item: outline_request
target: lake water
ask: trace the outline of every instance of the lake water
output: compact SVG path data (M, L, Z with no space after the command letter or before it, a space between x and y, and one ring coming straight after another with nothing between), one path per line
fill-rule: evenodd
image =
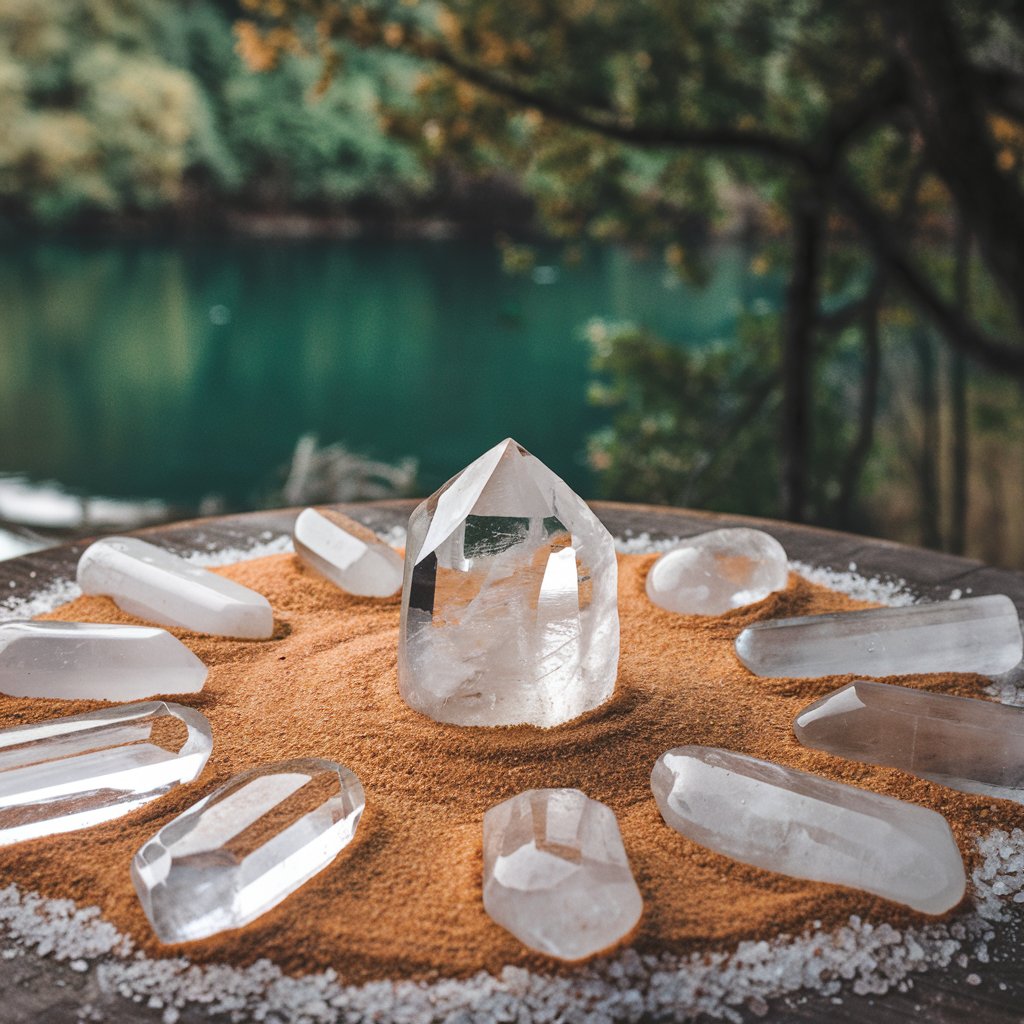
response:
M412 455L420 461L419 490L428 492L490 445L511 434L585 494L595 489L584 459L585 439L608 415L587 405L588 349L579 330L593 316L640 322L682 346L733 336L740 311L780 302L780 282L749 273L747 255L737 247L716 248L711 283L699 291L670 280L659 260L637 261L619 248L589 249L577 266L558 267L555 252L541 252L541 267L526 276L508 276L493 245L469 241L261 241L224 239L199 242L114 242L4 241L0 251L0 472L59 482L77 493L160 498L189 505L215 493L237 508L273 486L301 434L313 431L324 444L340 440L357 453L390 461Z

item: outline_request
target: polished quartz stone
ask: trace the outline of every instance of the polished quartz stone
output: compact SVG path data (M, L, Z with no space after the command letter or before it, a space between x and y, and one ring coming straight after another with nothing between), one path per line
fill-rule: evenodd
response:
M794 720L794 731L801 744L856 761L894 767L955 789L1024 803L1024 709L982 700L945 695L884 683L856 681L831 693L805 708Z
M84 593L109 595L121 609L144 620L203 633L250 639L267 639L273 634L273 611L265 597L237 583L190 563L167 551L136 538L111 536L93 543L81 556L77 572L78 583Z
M329 761L309 758L291 760L242 772L167 824L140 849L132 863L131 874L140 902L158 937L165 943L192 941L246 925L268 911L326 867L353 838L364 807L364 791L356 775L347 768Z
M763 600L771 593L785 588L788 582L788 562L786 552L778 541L767 533L750 528L732 528L712 531L688 538L660 556L650 569L646 578L646 592L652 603L671 612L700 615L719 615L730 610Z
M327 508L307 508L298 517L294 526L293 539L296 554L304 564L340 588L351 594L370 597L388 597L398 592L402 586L403 562L399 554L377 537L371 530L347 516Z
M735 641L736 652L742 663L756 675L774 677L816 677L840 674L875 676L947 672L967 672L991 675L1003 674L1022 660L1022 638L1019 617L1013 602L1002 594L960 600L784 619L759 623L744 630Z
M90 827L126 814L180 784L197 778L212 750L211 730L205 717L193 709L159 700L104 709L86 714L50 720L0 731L0 845Z
M399 684L402 697L412 707L437 720L456 724L496 726L526 723L547 727L561 724L606 701L614 690L619 652L616 557L612 538L587 505L559 478L514 441L507 439L481 456L413 511L408 528L399 651Z
M207 668L187 647L164 630L154 627L47 621L12 621L0 623L0 692L12 696L104 700L122 702L141 700L160 694L181 694L201 691L207 675Z
M962 859L945 818L932 810L737 753L710 747L688 746L672 749L657 759L650 784L663 818L673 829L702 846L756 867L796 877L862 889L927 914L941 914L958 904L965 893L966 878Z
M634 928L642 914L642 900L625 852L613 810L576 789L541 789L526 791L486 811L483 826L483 903L491 918L531 949L565 960L579 960L614 946Z

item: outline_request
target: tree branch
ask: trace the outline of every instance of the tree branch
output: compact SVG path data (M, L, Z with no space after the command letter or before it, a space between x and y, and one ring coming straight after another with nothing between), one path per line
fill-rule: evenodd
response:
M1024 347L1006 344L994 339L938 293L905 249L895 230L877 212L852 181L846 175L838 174L833 183L833 194L837 202L858 227L884 269L888 269L894 283L902 287L908 296L949 341L955 347L995 370L1024 378Z

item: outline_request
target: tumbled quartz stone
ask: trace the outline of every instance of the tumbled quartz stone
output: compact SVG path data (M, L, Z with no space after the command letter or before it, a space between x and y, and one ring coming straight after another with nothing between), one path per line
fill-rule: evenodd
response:
M958 790L1024 803L1024 709L971 698L965 698L883 683L856 681L829 694L805 708L794 720L794 732L803 745L856 761L893 767Z
M182 643L162 629L156 627L47 621L11 621L0 623L0 692L11 696L103 700L121 702L142 700L160 694L181 694L201 691L208 673L204 664Z
M734 646L741 662L756 675L771 677L816 677L841 674L852 674L878 677L922 673L959 672L998 675L1014 667L1022 658L1022 636L1018 614L1013 602L1005 594L899 607L890 607L768 621L748 627L738 637Z
M684 746L668 751L656 761L650 786L665 822L682 835L707 848L756 867L804 879L861 889L928 914L939 915L960 903L967 885L962 859L945 818L932 810L730 751L700 746Z
M689 538L660 556L651 567L646 578L646 593L653 604L672 612L697 615L719 615L730 610L763 600L771 593L785 588L788 582L788 559L782 544L765 532L748 528L730 528L712 531Z
M250 589L191 563L163 549L136 538L111 536L93 543L80 558L77 571L78 583L84 593L110 596L122 610L144 620L203 633L248 639L267 639L273 634L273 612L266 598Z
M119 706L85 714L55 719L0 731L0 845L89 827L122 816L167 792L175 786L197 778L213 749L209 722L196 710L168 702L152 701Z
M568 721L608 700L614 690L619 652L616 557L612 537L586 504L557 476L515 442L507 439L481 456L413 511L408 527L399 651L399 686L402 697L413 708L437 720L462 725L499 726L526 723L548 727Z
M614 946L634 928L642 914L642 898L630 868L613 810L576 789L539 789L526 791L486 811L483 824L483 903L489 916L532 950L568 961L581 960Z
M403 562L399 554L381 540L369 529L356 521L333 510L324 508L307 508L297 518L293 532L293 541L296 554L305 565L338 587L354 595L383 598L397 593L402 586Z
M309 758L291 760L242 772L164 826L137 853L131 865L132 879L142 907L162 943L193 941L243 926L264 914L330 864L353 837L365 804L363 788L353 771L330 761Z

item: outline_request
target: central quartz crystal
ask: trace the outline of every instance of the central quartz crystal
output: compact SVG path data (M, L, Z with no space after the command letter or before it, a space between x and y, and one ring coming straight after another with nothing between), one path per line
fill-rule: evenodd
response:
M584 501L542 463L509 438L482 455L416 509L409 521L404 577L399 658L399 685L402 697L413 708L439 721L463 725L498 726L526 723L551 728L607 701L615 687L619 649L616 558L612 538Z

